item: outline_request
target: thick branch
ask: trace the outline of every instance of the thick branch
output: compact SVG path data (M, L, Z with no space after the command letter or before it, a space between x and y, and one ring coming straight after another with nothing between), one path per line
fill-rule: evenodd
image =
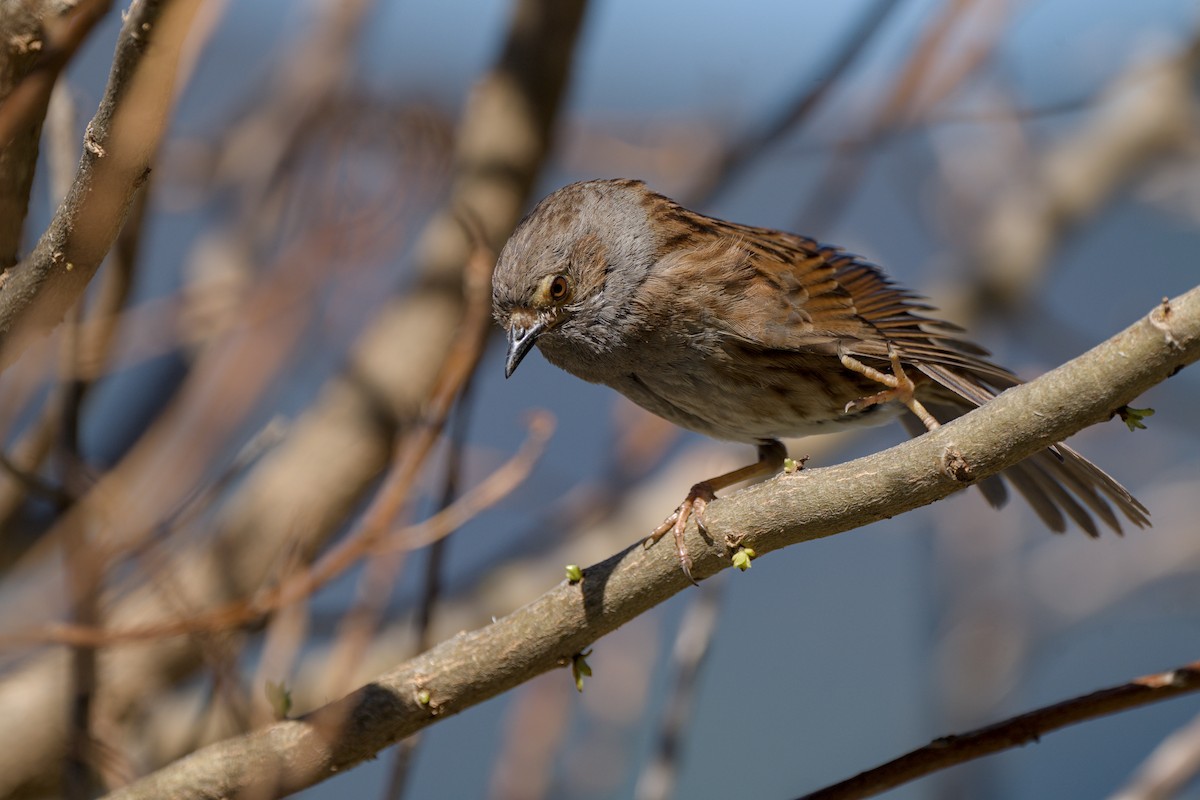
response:
M344 698L309 715L210 746L110 796L127 800L152 797L205 798L228 796L252 787L279 793L298 790L338 773L444 716L457 713L566 662L595 640L688 586L671 549L633 547L587 570L581 585L560 584L535 601L487 627L456 636ZM1111 417L1115 411L1200 356L1200 291L1199 287L1159 308L1110 340L1039 379L1006 392L985 407L925 435L881 453L838 466L782 476L710 505L707 522L713 541L705 542L692 525L688 538L697 577L706 577L730 565L722 535L740 535L743 543L761 553L794 543L835 534L924 505L960 490L966 484L952 475L972 474L978 481L1087 426ZM945 467L949 453L956 459L953 474Z

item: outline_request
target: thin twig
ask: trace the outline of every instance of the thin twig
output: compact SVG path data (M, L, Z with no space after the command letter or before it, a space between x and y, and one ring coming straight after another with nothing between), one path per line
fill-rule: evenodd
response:
M52 483L16 464L6 453L0 452L0 469L12 478L28 492L39 495L57 504L64 505L69 504L73 499L71 494L63 487Z
M831 55L827 64L814 76L806 72L795 95L776 116L726 149L716 163L709 167L689 194L689 203L700 206L707 205L745 166L779 141L783 136L803 123L833 90L839 81L858 60L878 34L889 15L904 4L895 0L879 0L864 11Z
M885 99L861 131L848 135L814 189L809 194L809 198L799 217L810 230L822 230L828 227L842 212L854 194L868 162L861 155L851 158L846 156L859 148L858 142L873 141L895 127L902 127L912 122L911 109L916 106L916 101L947 41L957 29L972 5L981 0L951 0L944 8L940 16L925 28L922 38L912 49L905 65L896 72L896 77ZM981 63L986 53L977 53L975 63ZM959 80L965 80L968 74L958 73ZM948 92L950 88L943 83L940 91Z
M51 643L99 647L196 633L226 630L243 625L291 602L302 599L334 578L354 562L346 555L319 569L301 571L285 579L281 585L250 601L240 601L186 618L121 629L99 629L67 625L54 625L41 629L0 636L0 648L22 645ZM422 523L407 527L387 536L387 548L394 550L412 550L437 540L510 493L529 473L554 427L548 415L537 415L530 420L530 436L512 458L452 505ZM377 536L373 529L363 531L350 552L359 557L370 552Z
M1200 660L1168 672L1144 676L1122 684L1038 709L968 733L942 737L921 748L850 779L803 796L802 800L846 800L869 797L953 765L1037 741L1045 734L1070 725L1200 690Z
M414 647L417 654L432 646L431 633L433 613L441 594L447 537L439 537L428 546L421 596L415 618L416 638ZM470 410L471 381L464 386L455 411L442 491L437 510L442 512L449 508L460 490L463 453L466 447L466 433ZM393 757L387 785L383 794L384 800L400 800L404 795L412 764L421 741L421 734L416 734L399 743Z
M695 706L701 671L711 649L728 576L703 583L680 623L672 651L673 678L653 752L638 778L634 795L637 800L662 800L675 796L684 736L688 729Z

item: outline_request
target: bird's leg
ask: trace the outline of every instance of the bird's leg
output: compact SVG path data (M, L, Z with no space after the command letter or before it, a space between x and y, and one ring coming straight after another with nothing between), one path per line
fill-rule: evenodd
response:
M895 347L889 342L888 353L892 370L890 375L866 365L844 352L839 352L839 359L844 367L890 388L885 390L850 402L846 405L845 412L858 411L875 405L893 401L899 401L921 420L928 430L933 431L941 425L924 406L915 398L915 384L907 376L900 361L899 354Z
M699 529L706 531L704 515L707 504L716 498L715 492L741 482L773 474L781 469L787 454L781 442L773 440L758 445L758 462L695 484L679 507L656 528L644 542L644 546L648 547L659 541L668 531L673 531L676 550L682 570L689 580L696 583L691 573L692 560L686 549L684 535L689 518L695 516Z

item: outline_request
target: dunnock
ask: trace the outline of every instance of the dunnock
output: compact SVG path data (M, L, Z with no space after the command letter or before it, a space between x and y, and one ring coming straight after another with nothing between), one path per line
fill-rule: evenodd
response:
M520 225L502 250L493 278L493 313L508 333L506 374L510 376L535 343L550 362L585 380L607 384L646 409L681 426L716 438L758 444L758 463L696 484L678 509L651 534L647 545L672 530L683 571L692 577L683 535L689 515L702 525L705 506L721 488L779 471L787 452L778 439L888 420L900 414L913 435L985 403L1020 379L986 359L987 352L959 337L961 328L925 315L932 308L896 286L876 267L838 249L789 233L726 222L690 211L634 180L599 180L568 185L545 198ZM1146 509L1120 484L1068 446L1058 444L1002 472L1052 530L1065 530L1064 512L1090 535L1099 535L1092 513L1120 533L1110 500L1137 526L1149 525ZM994 477L979 484L993 507L1007 500L1004 484Z

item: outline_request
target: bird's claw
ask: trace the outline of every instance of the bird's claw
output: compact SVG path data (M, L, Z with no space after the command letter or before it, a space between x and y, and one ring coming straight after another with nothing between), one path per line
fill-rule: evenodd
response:
M644 546L648 547L656 543L670 531L673 535L676 552L683 572L691 583L698 585L691 571L693 562L687 550L684 536L688 520L694 516L698 526L702 531L706 530L704 516L708 503L717 498L710 484L703 482L693 486L680 506L655 529L644 542Z
M858 412L875 405L897 401L906 407L921 420L928 430L932 431L939 427L939 423L915 396L916 384L908 377L903 368L898 350L889 342L888 351L892 374L884 373L859 361L846 353L840 353L839 358L846 368L865 376L890 388L846 403L844 413Z

